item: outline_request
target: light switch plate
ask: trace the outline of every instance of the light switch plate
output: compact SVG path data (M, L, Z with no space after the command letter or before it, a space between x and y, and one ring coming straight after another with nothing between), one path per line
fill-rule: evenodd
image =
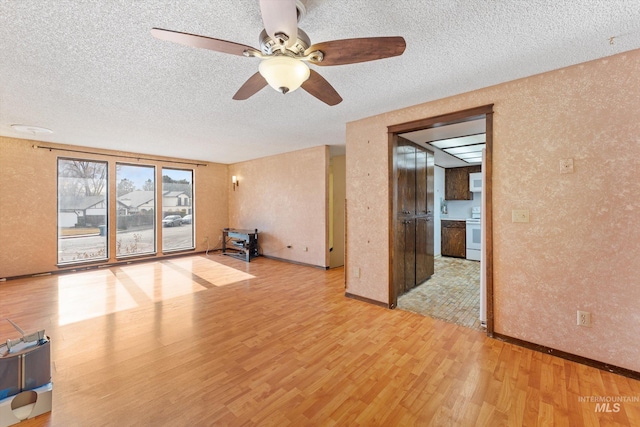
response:
M529 211L527 210L512 210L512 222L515 223L528 223L529 221Z
M353 274L355 278L360 278L361 276L361 271L359 267L355 267L353 271Z

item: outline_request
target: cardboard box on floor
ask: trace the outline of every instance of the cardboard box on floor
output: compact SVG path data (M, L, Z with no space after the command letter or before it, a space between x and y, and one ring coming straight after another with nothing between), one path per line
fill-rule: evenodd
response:
M4 399L0 400L0 427L6 427L14 425L22 421L51 411L52 405L52 382L32 390L24 391Z
M50 342L42 330L27 335L14 323L7 319L22 336L17 339L8 339L5 344L0 344L0 427L5 427L13 425L23 420L51 411L52 398Z

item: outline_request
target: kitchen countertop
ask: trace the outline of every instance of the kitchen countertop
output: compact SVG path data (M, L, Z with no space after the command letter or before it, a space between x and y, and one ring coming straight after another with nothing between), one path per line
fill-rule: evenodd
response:
M446 215L441 215L440 219L442 220L455 221L466 221L467 218L450 217L444 216Z

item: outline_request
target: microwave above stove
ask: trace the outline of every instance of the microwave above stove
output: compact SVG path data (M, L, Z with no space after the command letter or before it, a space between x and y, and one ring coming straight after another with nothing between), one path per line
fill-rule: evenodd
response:
M469 176L469 187L470 192L482 192L482 174L481 172L478 172L474 173L470 173Z

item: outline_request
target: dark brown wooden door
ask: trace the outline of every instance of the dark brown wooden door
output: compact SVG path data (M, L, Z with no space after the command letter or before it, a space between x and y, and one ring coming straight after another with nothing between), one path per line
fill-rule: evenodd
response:
M399 294L404 293L415 286L415 226L416 192L415 183L416 177L415 162L416 148L410 141L399 138L396 154L397 170L398 177L397 181L398 207L396 226L396 234L394 268L396 272L396 288Z
M442 221L441 236L441 252L443 256L466 258L466 223L463 221Z
M434 273L434 256L435 252L434 243L434 208L435 204L434 200L435 192L435 174L434 176L435 168L435 160L433 152L427 152L427 214L428 218L427 239L427 251L426 276L431 277Z
M406 280L405 273L405 254L406 250L405 245L405 238L406 218L399 218L395 224L394 258L394 284L396 295L399 295L405 292L405 284Z
M416 218L405 220L405 237L404 266L404 291L406 292L413 288L416 284Z
M397 189L396 236L394 244L394 277L397 296L412 288L415 283L415 267L408 268L412 257L415 257L415 230L411 230L416 226L411 222L415 209L415 149L409 141L400 138L396 150Z
M428 279L433 273L433 154L403 138L399 138L396 153L397 186L396 239L394 243L394 271L395 285L398 295L409 290Z
M415 186L416 200L416 206L415 210L416 215L427 215L427 196L428 192L427 171L427 152L422 150L416 150L415 155L415 170L416 182Z
M424 164L424 172L420 172L420 168L418 168L417 179L419 191L418 198L419 202L424 204L423 213L418 216L416 220L416 283L419 284L425 281L434 274L434 226L433 217L434 195L434 158L431 152L423 151L421 153L422 161L417 154L417 165L421 162Z
M415 264L416 274L416 284L420 284L429 278L432 273L429 275L429 265L428 248L429 226L430 224L427 216L421 216L416 218L416 248L415 252L416 260Z
M399 214L404 215L414 215L416 208L416 189L415 182L416 178L415 161L416 148L408 144L399 144L398 149L398 185L399 207Z

